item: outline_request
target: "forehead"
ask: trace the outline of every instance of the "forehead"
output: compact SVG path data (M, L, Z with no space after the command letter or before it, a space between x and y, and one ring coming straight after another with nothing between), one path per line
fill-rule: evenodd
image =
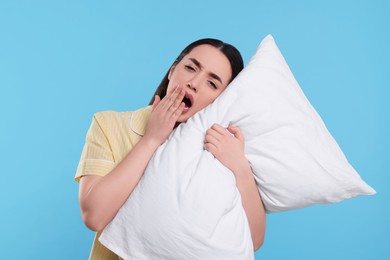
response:
M228 83L232 75L230 63L228 59L220 50L213 46L208 44L203 44L205 45L200 45L192 49L183 59L184 61L188 61L191 59L196 59L201 65L205 71L209 73L213 73L219 76L222 80L224 84Z

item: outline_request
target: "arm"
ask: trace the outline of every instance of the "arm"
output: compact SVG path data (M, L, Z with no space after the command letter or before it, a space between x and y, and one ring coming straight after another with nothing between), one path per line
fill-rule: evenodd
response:
M247 216L251 232L254 249L255 252L260 248L264 241L266 223L266 219L265 212L257 187L254 179L252 171L248 162L247 167L243 168L242 171L234 173L236 177L236 184L241 195L242 203Z
M226 129L219 125L215 124L206 132L205 143L205 149L212 153L219 161L232 171L236 179L236 184L241 196L243 206L248 219L253 245L255 251L260 248L264 241L266 221L265 211L249 163L245 157L244 150L244 138L239 128L230 126Z
M79 199L82 217L84 222L87 227L95 231L100 231L113 219L120 208L125 202L135 188L142 176L150 159L160 144L164 142L173 129L175 123L184 108L182 101L185 92L178 88L161 100L156 96L152 111L144 137L140 140L120 163L110 172L104 176L85 176L80 179Z

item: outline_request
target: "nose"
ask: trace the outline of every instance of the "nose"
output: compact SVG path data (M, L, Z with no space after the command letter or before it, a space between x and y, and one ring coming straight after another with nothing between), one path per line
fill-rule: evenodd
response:
M188 82L186 83L186 87L187 87L191 89L195 92L197 92L197 84L193 82Z
M187 83L184 85L189 88L195 92L199 91L199 90L203 84L203 83L205 80L205 76L203 72L199 72L201 73L197 73L191 77L187 79Z

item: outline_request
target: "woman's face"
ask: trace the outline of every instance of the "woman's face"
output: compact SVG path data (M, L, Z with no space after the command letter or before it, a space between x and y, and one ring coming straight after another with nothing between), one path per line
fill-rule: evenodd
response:
M176 122L186 122L189 118L202 109L213 102L222 92L227 86L231 78L232 74L230 62L224 54L219 50L211 45L205 44L194 48L177 64L171 68L168 76L169 82L167 90L167 94L173 91L174 87L177 86L181 88L185 91L185 97L182 101L186 104L184 110Z

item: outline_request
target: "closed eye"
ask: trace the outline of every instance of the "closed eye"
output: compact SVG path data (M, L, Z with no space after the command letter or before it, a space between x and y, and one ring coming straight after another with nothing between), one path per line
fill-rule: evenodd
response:
M195 68L189 65L185 65L184 67L188 70L191 71L195 71Z
M212 81L208 81L212 88L213 87L215 89L217 89L217 85Z

